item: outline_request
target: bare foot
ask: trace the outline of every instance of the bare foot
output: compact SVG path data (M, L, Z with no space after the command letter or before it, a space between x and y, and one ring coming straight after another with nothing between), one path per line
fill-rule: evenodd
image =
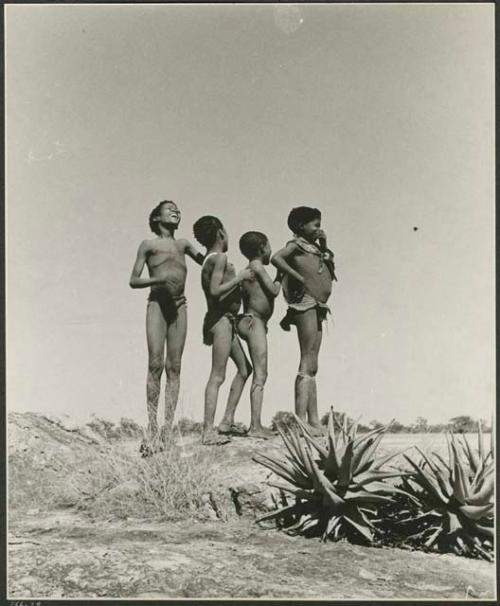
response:
M318 425L318 426L307 423L307 426L310 432L312 437L320 437L325 436L327 432L325 427L321 425Z
M221 423L218 427L219 434L225 435L229 435L242 437L248 435L248 430L243 424L239 423Z
M213 429L202 432L202 445L222 445L232 441L229 436L222 435Z
M270 439L275 437L275 434L270 430L263 427L257 428L252 428L251 426L247 434L249 438L250 437L262 439Z

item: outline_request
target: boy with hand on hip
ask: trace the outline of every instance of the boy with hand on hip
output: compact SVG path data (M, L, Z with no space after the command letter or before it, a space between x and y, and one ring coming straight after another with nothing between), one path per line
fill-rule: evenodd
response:
M326 235L321 228L321 213L318 209L304 206L292 209L289 215L287 223L294 236L286 245L274 255L271 262L284 274L283 289L288 308L286 315L279 325L288 332L292 324L296 325L300 351L300 360L299 369L295 382L295 412L304 422L308 423L312 435L321 435L323 431L318 414L316 383L316 376L318 368L318 358L322 340L322 324L330 311L327 304L332 291L332 284L336 278L332 252L328 249Z
M241 305L241 293L240 284L246 279L251 278L252 272L246 269L236 274L234 266L227 260L228 236L220 220L213 216L203 216L195 222L193 228L195 239L207 249L202 270L202 286L207 302L207 310L203 325L203 343L212 347L212 366L205 392L204 423L202 443L206 445L220 445L231 441L230 435L245 435L247 432L234 423L234 415L246 381L253 369L246 357L240 341L235 332L235 321ZM237 373L232 382L225 412L218 431L213 428L219 390L225 379L227 363L230 356L237 368Z
M274 436L272 431L263 427L261 421L261 415L264 385L267 379L268 352L267 341L267 325L274 309L274 301L280 290L281 284L281 275L278 271L273 282L264 267L270 263L271 249L267 236L262 233L253 231L243 234L239 243L241 253L249 260L248 269L252 271L254 277L243 280L242 286L244 313L239 316L236 324L238 333L247 342L253 367L252 385L250 394L251 406L251 423L247 436L266 439Z
M203 261L203 255L196 250L187 239L176 240L174 235L180 223L181 212L173 201L162 201L150 212L149 223L150 229L156 234L156 238L145 240L140 244L129 282L131 289L151 287L147 306L146 327L148 354L147 396L148 427L146 440L141 444L141 453L145 456L152 454L156 450L155 441L160 438L160 450L165 444L166 436L171 430L179 393L181 362L186 336L187 323L186 300L184 293L187 270L185 259L186 254L201 265ZM165 390L165 413L164 424L159 432L157 414L161 376L165 367L167 380ZM140 278L146 264L148 268L150 278Z

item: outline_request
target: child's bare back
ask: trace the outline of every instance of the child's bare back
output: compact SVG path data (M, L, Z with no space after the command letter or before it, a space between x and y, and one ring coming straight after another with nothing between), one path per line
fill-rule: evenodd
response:
M262 280L263 271L268 276L266 269L260 260L252 260L246 267L253 272L254 277L243 281L242 288L244 311L247 313L252 313L266 322L271 318L274 310L275 295L271 293L263 287Z
M208 255L205 261L202 271L202 286L207 302L207 308L209 312L219 311L222 316L226 313L237 314L241 304L241 292L238 286L228 293L216 296L212 295L210 286L215 267L216 261L222 262L224 266L223 273L222 282L226 283L235 279L237 274L233 264L228 261L225 253L219 252Z

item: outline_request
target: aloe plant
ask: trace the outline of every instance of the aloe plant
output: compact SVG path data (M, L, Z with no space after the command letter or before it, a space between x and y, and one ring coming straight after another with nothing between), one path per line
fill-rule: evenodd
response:
M376 452L384 435L391 424L380 427L360 436L356 434L357 422L348 424L345 416L342 424L335 420L332 408L329 414L326 444L312 437L306 425L296 416L297 427L277 427L286 449L285 459L265 454L255 454L254 460L266 467L288 483L287 485L270 483L291 497L285 506L263 516L258 521L275 519L287 532L320 535L322 540L347 538L351 540L373 543L376 536L376 527L372 520L379 505L391 502L395 494L405 492L386 481L391 478L400 478L405 472L381 468L400 453L377 457Z
M413 471L411 477L405 480L403 488L410 494L418 504L418 515L413 511L407 517L401 516L397 524L406 531L407 541L422 547L444 551L452 551L459 555L478 556L492 561L492 555L494 532L493 526L494 518L494 454L492 441L489 450L485 448L481 429L479 425L478 432L478 445L476 450L471 446L464 434L457 438L453 433L447 434L448 452L447 460L436 453L426 454L417 448L420 455L419 462L405 455Z

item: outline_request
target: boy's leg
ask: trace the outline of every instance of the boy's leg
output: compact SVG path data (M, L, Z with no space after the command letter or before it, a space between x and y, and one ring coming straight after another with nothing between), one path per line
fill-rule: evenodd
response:
M219 389L225 379L226 368L231 349L233 336L233 332L231 324L228 318L222 317L212 329L213 336L212 355L212 367L208 382L205 391L204 423L202 441L206 443L213 442L214 425L214 421Z
M309 395L315 393L315 378L317 370L318 348L318 322L316 309L313 309L297 314L295 318L300 349L300 358L299 371L296 378L295 385L295 413L306 423L309 409Z
M176 318L167 323L167 332L166 357L165 366L167 381L165 391L165 430L169 432L172 426L178 399L180 381L181 361L186 338L187 326L187 312L186 305L181 305L177 310Z
M318 413L317 394L316 379L310 382L310 388L307 411L308 415L308 423L312 426L320 429L322 428ZM319 353L322 341L323 333L321 323L318 323L318 329L313 353L316 371L317 374Z
M230 356L237 368L237 373L232 382L229 393L226 407L223 418L220 425L223 427L231 427L234 423L234 416L236 408L240 400L243 389L246 382L252 371L252 367L246 356L241 343L238 337L234 334L231 345Z
M150 439L156 435L158 428L157 414L160 389L161 375L163 371L164 363L164 356L166 332L166 324L158 302L154 301L148 302L146 318L146 330L148 353L148 363L147 386L146 390L147 396L148 428L148 435Z
M248 328L248 335L247 337L253 369L252 383L250 395L251 405L251 423L248 434L250 436L264 438L270 438L275 436L272 431L262 426L261 417L264 388L267 379L268 369L268 353L266 328L264 322L258 318L253 318L252 326Z

